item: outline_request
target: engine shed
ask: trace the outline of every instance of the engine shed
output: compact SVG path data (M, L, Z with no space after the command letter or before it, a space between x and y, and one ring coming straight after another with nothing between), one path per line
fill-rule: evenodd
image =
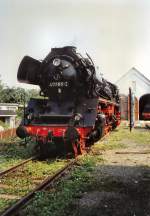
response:
M134 94L134 120L137 121L150 121L150 80L146 77L139 71L134 67L133 67L116 82L116 83L119 88L121 96L121 118L124 120L128 120L129 114L129 106L128 99L129 87L131 87Z

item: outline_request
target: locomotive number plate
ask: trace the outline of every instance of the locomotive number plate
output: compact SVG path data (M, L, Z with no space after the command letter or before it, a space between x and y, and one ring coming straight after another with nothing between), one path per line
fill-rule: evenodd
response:
M68 87L68 82L50 82L49 85L49 87Z

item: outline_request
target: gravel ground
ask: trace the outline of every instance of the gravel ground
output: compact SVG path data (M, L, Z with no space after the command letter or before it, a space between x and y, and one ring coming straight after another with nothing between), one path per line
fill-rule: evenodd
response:
M150 216L150 145L140 145L140 143L134 142L127 137L127 138L123 140L126 148L111 150L107 150L102 153L102 156L104 160L103 164L96 167L93 174L94 184L92 190L86 192L79 198L74 201L74 207L75 211L74 215L79 216L144 216Z

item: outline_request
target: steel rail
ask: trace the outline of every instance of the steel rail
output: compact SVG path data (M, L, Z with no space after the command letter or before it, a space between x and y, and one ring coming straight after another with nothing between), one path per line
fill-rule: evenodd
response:
M147 150L143 151L125 151L119 152L115 152L115 154L150 154L150 151L149 150L145 151Z
M48 176L50 177L45 178L45 180L34 189L30 192L15 203L14 205L7 209L3 212L2 211L1 216L9 216L13 215L22 207L35 196L36 192L37 192L44 189L48 188L52 183L60 178L64 172L73 166L76 162L76 160L72 160L74 161L69 162L66 166L56 172L53 176Z
M7 174L12 172L18 168L19 167L37 158L37 156L34 156L30 158L23 161L16 165L11 167L8 169L1 172L0 173L0 177L1 177Z

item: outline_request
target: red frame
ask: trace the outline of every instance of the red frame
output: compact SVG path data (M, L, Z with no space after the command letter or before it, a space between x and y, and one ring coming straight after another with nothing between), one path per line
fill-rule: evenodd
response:
M109 101L104 99L99 98L99 104L97 108L97 113L102 113L105 115L106 119L104 131L104 134L106 134L113 129L114 119L113 117L115 116L116 122L115 120L116 128L120 123L121 115L119 109L119 105L114 102ZM67 130L68 126L66 125L49 125L51 126L45 125L27 125L26 127L25 125L28 134L30 135L28 136L34 136L39 138L40 139L46 139L44 138L48 137L48 133L49 131L52 132L52 136L56 137L60 137L63 138L66 130ZM80 152L82 155L85 151L86 141L89 135L93 128L94 127L76 127L77 130L80 136ZM75 158L78 154L78 148L76 144L77 143L72 143L72 145L74 152Z
M30 136L45 136L43 137L47 136L49 131L52 131L54 137L63 137L65 132L68 127L66 126L49 126L39 125L41 126L37 125L34 125L30 126L26 126L27 131ZM86 139L86 138L88 134L92 129L92 127L78 127L76 128L79 133L81 138Z
M150 113L146 112L148 113L145 112L145 114L143 111L142 115L145 120L150 120Z

